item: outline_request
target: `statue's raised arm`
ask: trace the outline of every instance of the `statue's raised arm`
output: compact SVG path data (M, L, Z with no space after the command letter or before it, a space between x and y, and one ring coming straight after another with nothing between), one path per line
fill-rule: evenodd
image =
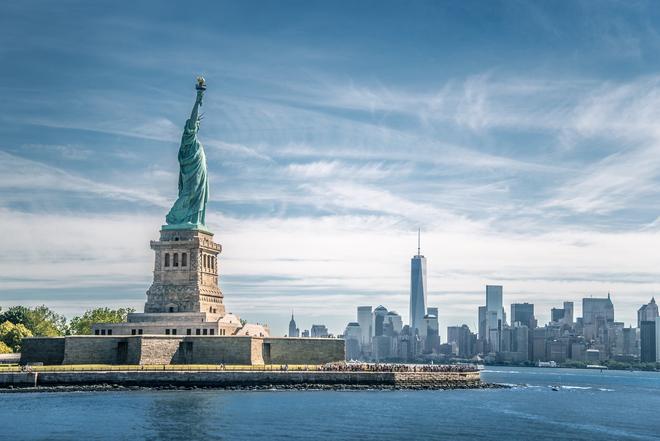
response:
M197 96L190 116L183 131L178 157L180 167L179 174L179 193L178 198L166 217L167 225L163 228L194 229L205 229L205 213L209 190L208 186L206 160L203 147L197 137L200 122L199 111L206 86L204 78L198 76L196 85Z
M197 77L197 82L196 86L197 94L195 103L193 107L189 121L192 127L198 129L200 119L199 116L199 107L203 105L203 95L206 88L205 78L201 77Z

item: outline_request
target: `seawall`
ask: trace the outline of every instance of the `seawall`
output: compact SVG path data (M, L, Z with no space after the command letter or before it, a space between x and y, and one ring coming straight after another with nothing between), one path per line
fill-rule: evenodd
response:
M81 372L14 372L0 373L0 388L10 388L105 385L148 387L206 387L217 388L281 386L296 387L335 386L340 387L372 387L424 389L443 389L476 388L482 387L479 372L354 372L332 371L144 371L85 371Z

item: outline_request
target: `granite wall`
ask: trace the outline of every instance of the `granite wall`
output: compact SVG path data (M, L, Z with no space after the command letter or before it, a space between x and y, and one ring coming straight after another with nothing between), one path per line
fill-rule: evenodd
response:
M264 338L264 343L270 345L270 361L265 360L266 363L279 364L322 364L330 362L345 361L345 344L343 339L315 338Z
M63 363L65 342L65 337L34 337L22 339L22 344L20 364L36 363L40 362L46 365L59 365Z
M0 388L14 386L47 386L113 384L129 386L192 386L211 387L297 385L311 387L322 385L330 385L350 387L370 386L375 387L388 386L404 388L443 389L466 388L475 388L481 386L479 371L466 373L445 372L409 373L375 372L284 371L142 371L79 371L74 372L0 373Z
M75 364L147 365L152 364L231 364L250 365L275 364L319 364L344 360L344 341L337 339L273 338L229 336L161 336L139 335L137 336L73 336L49 338L29 338L24 340L24 349L21 359L21 364L41 362L46 365Z

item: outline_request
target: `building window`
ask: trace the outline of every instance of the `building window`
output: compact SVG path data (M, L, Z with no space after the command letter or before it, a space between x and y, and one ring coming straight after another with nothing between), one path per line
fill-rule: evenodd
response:
M169 312L172 313L174 312L174 307L169 307Z
M214 271L216 268L216 257L212 257L211 260L211 266Z
M177 335L177 329L172 329L172 335Z
M170 255L169 253L165 253L164 261L164 265L165 267L169 267L170 265Z
M207 329L203 329L203 335L207 335L208 330Z
M165 332L166 335L170 335L170 329L166 329Z
M181 265L182 267L186 267L187 265L187 253L182 253L181 256Z
M192 335L192 331L191 329L187 329L186 332L187 335Z
M179 265L179 261L178 257L179 257L178 253L174 253L173 256L173 267L178 267Z
M101 330L101 335L105 335L106 334L105 330Z
M201 335L201 333L200 329L196 329L196 335Z
M210 329L209 331L210 335L214 335L214 329Z
M97 328L95 331L95 335L99 335L100 333L100 332Z
M136 329L132 329L131 331L131 335L136 335Z
M143 329L138 329L138 334L141 335L143 334Z
M108 329L110 330L107 330L107 335L112 335L112 329Z

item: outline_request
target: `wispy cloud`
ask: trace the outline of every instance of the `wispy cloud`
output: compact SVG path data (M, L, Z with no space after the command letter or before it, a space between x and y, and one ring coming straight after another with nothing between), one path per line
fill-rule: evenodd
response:
M167 207L168 203L163 197L155 193L107 184L73 175L60 169L4 152L0 150L0 189L6 191L5 202L14 198L30 200L30 198L39 197L40 192L55 191L92 194L98 197L120 200L130 202L145 202L162 207Z

